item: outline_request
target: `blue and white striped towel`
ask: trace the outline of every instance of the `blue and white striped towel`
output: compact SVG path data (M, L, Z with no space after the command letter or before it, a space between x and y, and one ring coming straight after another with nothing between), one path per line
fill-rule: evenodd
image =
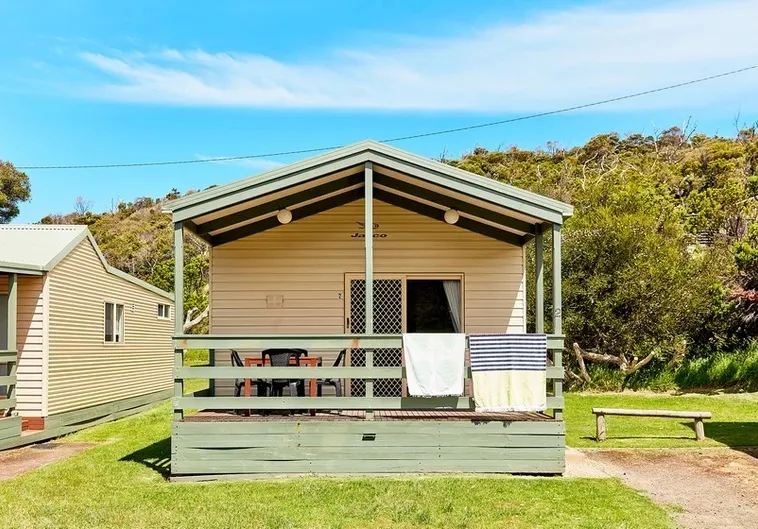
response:
M547 337L543 334L473 334L468 336L476 412L544 411L546 407L546 375Z

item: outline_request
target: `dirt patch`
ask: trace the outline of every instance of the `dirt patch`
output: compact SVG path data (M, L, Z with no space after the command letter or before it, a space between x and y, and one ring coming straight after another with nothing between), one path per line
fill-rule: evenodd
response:
M51 443L34 445L8 451L0 452L0 481L10 479L22 474L75 455L96 445L93 443Z
M597 470L610 476L617 477L630 487L643 491L657 503L665 507L681 508L682 512L671 513L675 520L686 528L758 529L758 448L741 450L711 448L698 450L673 449L665 450L583 450L586 461Z

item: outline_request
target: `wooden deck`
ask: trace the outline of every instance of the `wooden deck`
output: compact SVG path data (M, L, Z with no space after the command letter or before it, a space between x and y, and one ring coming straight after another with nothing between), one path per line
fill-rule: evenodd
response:
M455 421L488 422L494 421L503 422L557 422L554 418L544 413L528 412L493 413L479 413L472 411L442 410L387 410L385 411L375 411L373 421L425 421L446 422ZM185 416L184 422L330 422L353 421L366 421L366 413L362 410L340 410L338 411L318 412L315 416L305 413L284 414L278 413L263 414L254 412L248 416L241 413L218 411L203 411Z
M411 473L504 473L561 474L564 468L565 422L540 413L479 413L461 410L405 410L375 411L373 420L367 420L363 410L344 410L317 413L314 417L307 413L253 413L249 417L239 412L203 411L186 416L172 425L172 480L200 480L252 478L309 474L330 475L377 475Z

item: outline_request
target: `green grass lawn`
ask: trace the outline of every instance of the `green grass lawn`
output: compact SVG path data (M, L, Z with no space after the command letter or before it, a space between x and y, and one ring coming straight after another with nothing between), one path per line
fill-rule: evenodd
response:
M168 482L171 410L166 403L136 416L88 429L64 438L65 442L95 442L99 445L74 457L2 483L0 487L0 524L15 528L118 528L125 527L186 529L201 527L259 528L373 527L411 528L432 527L587 528L673 528L666 512L616 480L541 478L430 477L356 479L303 478L284 480L195 484ZM611 394L568 394L565 414L569 445L580 447L682 447L758 445L758 394L678 397L661 395ZM696 444L690 423L673 419L608 418L608 440L600 445L594 441L594 417L590 411L592 406L708 410L715 416L706 426L708 441ZM202 384L199 380L187 389L198 390Z
M564 415L567 431L567 445L574 447L610 448L615 447L634 448L659 448L682 447L687 448L729 446L758 446L758 394L688 395L681 396L652 394L638 394L627 392L623 394L615 393L570 393L566 395L566 409ZM705 421L706 440L701 442L695 440L693 420L663 418L606 417L607 440L601 443L595 441L595 417L591 412L592 407L658 409L708 411L713 412L713 419Z
M368 527L377 528L468 527L642 529L668 528L674 526L664 511L616 480L536 478L425 477L357 479L306 478L255 482L197 483L171 483L166 480L170 453L169 439L171 412L167 403L139 415L88 429L65 438L69 442L96 442L101 444L76 456L3 483L0 487L0 521L2 526L17 528L118 528L125 527L186 529L203 527L248 528L343 528Z

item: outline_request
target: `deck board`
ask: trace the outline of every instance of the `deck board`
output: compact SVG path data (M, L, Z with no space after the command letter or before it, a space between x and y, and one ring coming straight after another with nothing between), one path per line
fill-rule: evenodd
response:
M483 413L472 411L444 410L387 410L374 412L374 421L436 421L440 422L459 421L490 421L513 422L527 421L532 422L556 422L554 418L543 413L533 412ZM184 416L184 422L269 422L274 421L279 422L286 421L297 422L366 421L365 412L360 410L340 410L334 411L319 412L314 416L304 413L299 413L286 415L280 414L267 414L253 413L249 416L231 412L215 411L202 411Z

